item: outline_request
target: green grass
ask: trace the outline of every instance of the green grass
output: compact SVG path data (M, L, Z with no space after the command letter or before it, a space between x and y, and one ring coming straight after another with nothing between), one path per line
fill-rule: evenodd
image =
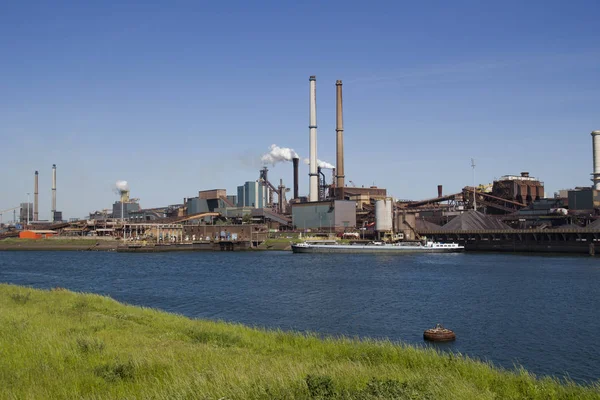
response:
M107 297L75 293L61 289L45 291L0 284L0 399L70 399L74 398L159 399L399 399L600 399L600 386L584 387L550 378L537 379L526 371L508 372L463 357L386 342L362 341L347 339L320 339L316 336L255 329L233 324L195 320L150 309L123 305Z
M302 239L294 238L269 238L265 240L266 245L267 244L271 244L269 245L278 244L283 244L298 243L302 241Z
M306 237L302 238L269 238L265 240L265 243L269 245L280 244L300 243L306 241ZM320 238L316 239L314 238L308 239L312 241L317 240L335 240L339 243L347 244L351 241L348 239L342 239L337 237L333 239L324 238Z

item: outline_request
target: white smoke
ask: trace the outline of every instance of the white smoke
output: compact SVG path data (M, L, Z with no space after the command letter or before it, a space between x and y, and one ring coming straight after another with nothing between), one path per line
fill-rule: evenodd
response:
M324 161L317 159L317 166L321 168L322 169L334 169L335 167L335 166L325 161ZM304 161L305 164L310 165L310 160L307 158L305 158Z
M269 164L275 164L278 162L289 161L291 162L293 158L299 158L298 154L292 149L288 148L284 148L280 147L275 144L271 144L269 152L261 156L261 160L264 165Z
M115 191L118 193L129 191L129 186L127 181L120 180L115 183Z

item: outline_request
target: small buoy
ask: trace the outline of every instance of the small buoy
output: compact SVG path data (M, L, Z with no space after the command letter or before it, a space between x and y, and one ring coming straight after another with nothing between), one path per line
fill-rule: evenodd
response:
M430 341L436 341L441 342L448 341L452 341L456 339L455 333L451 330L444 328L441 324L437 324L435 328L425 330L423 336L425 340Z

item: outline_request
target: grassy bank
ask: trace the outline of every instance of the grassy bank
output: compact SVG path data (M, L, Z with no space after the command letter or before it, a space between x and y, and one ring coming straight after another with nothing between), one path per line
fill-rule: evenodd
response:
M264 250L291 250L291 243L298 243L302 240L295 238L269 238L259 245L257 249Z
M600 399L600 387L583 387L570 383L562 385L552 378L537 379L526 372L512 373L495 369L489 365L454 356L383 342L362 342L351 340L320 340L316 336L258 330L238 325L195 320L154 310L123 305L107 297L75 293L63 290L43 291L8 285L0 285L0 398L144 398L239 399L308 398L373 399L377 398L432 399Z

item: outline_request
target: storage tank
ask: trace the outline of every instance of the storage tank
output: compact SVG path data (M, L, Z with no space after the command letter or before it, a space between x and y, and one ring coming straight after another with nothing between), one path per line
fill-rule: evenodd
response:
M375 231L392 231L393 227L392 222L392 215L393 201L390 199L383 200L377 200L375 204Z

